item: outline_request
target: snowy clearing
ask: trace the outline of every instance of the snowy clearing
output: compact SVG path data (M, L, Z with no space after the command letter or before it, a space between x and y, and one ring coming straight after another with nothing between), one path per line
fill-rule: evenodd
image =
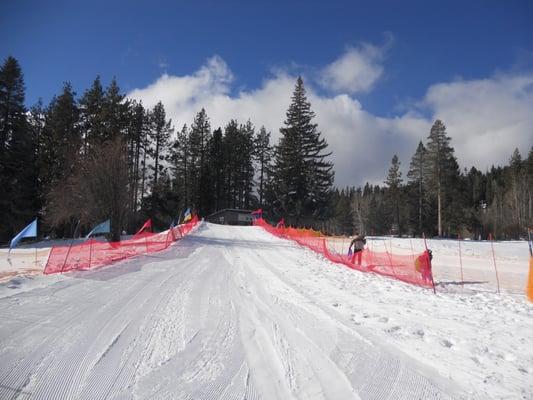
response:
M63 275L15 277L0 286L0 398L161 399L292 399L364 399L533 398L533 305L526 302L525 296L491 290L476 292L448 283L437 293L370 274L364 274L330 262L304 248L274 237L257 227L229 227L203 223L195 232L164 251L98 270ZM507 256L511 262L516 255L511 250Z

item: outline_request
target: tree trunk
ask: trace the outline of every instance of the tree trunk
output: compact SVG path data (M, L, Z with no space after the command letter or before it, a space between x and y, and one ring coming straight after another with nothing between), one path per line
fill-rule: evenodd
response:
M142 172L141 185L140 200L142 204L142 202L144 195L145 184L146 170L146 155L147 157L146 149L144 149L143 153L143 163Z
M265 161L261 160L261 166L260 179L259 198L259 204L260 208L262 208L263 190L264 170L264 162Z
M422 232L422 200L423 202L422 195L422 180L420 180L419 187L419 234L423 233Z
M438 211L438 236L441 237L442 237L442 225L441 206L441 192L440 185L439 185L437 193Z

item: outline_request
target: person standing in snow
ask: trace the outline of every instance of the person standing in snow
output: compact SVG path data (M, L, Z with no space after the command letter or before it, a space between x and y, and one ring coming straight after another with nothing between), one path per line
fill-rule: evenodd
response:
M350 258L351 263L355 264L355 259L357 255L357 265L361 265L362 253L363 250L366 243L366 239L364 235L361 235L357 232L354 238L351 242L349 248L349 254L351 254L351 260Z
M428 284L432 283L432 273L431 269L432 251L428 249L418 257L416 258L415 263L415 268L417 272L421 273L422 278L424 283Z

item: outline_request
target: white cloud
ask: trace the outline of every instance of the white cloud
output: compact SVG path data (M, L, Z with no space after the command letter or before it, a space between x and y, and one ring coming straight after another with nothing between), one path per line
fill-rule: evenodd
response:
M157 81L143 89L136 89L128 94L129 97L143 100L144 104L151 106L155 105L158 101L162 101L168 111L182 107L186 108L194 105L198 99L208 98L212 96L225 96L229 91L229 86L233 79L233 75L225 62L218 56L214 56L207 60L206 64L193 74L184 76L170 76L166 73L161 76Z
M353 94L360 92L367 92L372 88L378 79L382 76L384 69L381 64L386 47L379 47L368 44L364 44L357 48L351 47L338 59L324 68L320 74L320 82L323 87L334 92L343 92Z
M533 74L521 75L498 75L488 79L435 84L429 88L422 104L432 110L435 118L443 119L461 165L466 167L475 166L481 169L488 168L492 165L502 165L507 163L514 149L519 148L525 157L533 143Z
M533 76L500 76L485 80L442 83L431 86L420 103L433 118L424 118L414 109L392 118L379 117L365 110L362 104L348 93L324 97L313 90L311 82L305 81L309 99L316 114L316 121L329 144L335 166L337 186L360 185L366 182L382 183L390 164L393 154L397 154L406 170L418 142L427 138L433 119L441 118L446 124L461 165L467 167L474 165L483 168L492 164L506 163L515 147L519 147L524 155L532 144L533 108ZM258 89L242 91L235 95L230 95L233 76L228 66L219 56L211 57L196 73L184 76L163 75L149 86L129 92L128 97L142 100L145 105L151 107L161 100L177 128L192 122L195 115L202 107L206 109L213 128L225 126L232 117L243 123L249 119L258 127L263 125L272 132L273 142L277 142L296 79L284 71L265 80Z

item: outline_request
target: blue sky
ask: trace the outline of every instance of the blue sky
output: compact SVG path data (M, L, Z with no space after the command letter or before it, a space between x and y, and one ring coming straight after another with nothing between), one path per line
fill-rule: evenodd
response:
M457 81L482 94L488 88L480 89L474 83L490 81L509 87L502 79L530 78L533 67L533 1L374 1L370 2L332 1L255 2L251 1L109 1L0 1L0 57L14 56L22 64L27 90L27 104L31 106L40 96L46 101L60 91L63 81L70 81L79 95L87 88L98 73L106 83L115 75L122 89L142 99L146 93L138 90L149 88L165 74L171 77L194 77L217 55L217 66L226 68L228 74L211 94L243 100L242 93L252 96L280 78L303 74L319 105L327 100L341 101L340 95L366 118L372 118L377 126L414 116L420 119L419 129L444 110L431 97L435 90L448 94L439 84L448 84L457 91ZM398 150L407 165L410 148L417 139L409 132ZM528 79L509 95L513 102L525 89L528 101L532 91ZM515 145L527 150L528 137L518 137ZM499 163L507 157L503 151L488 162ZM169 111L178 126L187 121L177 121L185 116ZM271 122L270 130L277 131L283 118L277 115L278 124ZM353 131L361 131L358 118L352 118ZM350 136L342 138L329 138L330 142L359 139ZM354 174L347 171L342 183L353 181ZM350 82L338 75L355 71ZM322 118L324 133L328 131L327 118ZM404 128L388 128L389 136ZM357 167L342 161L343 168ZM170 94L161 92L172 104ZM189 98L198 98L196 93L188 93ZM244 119L256 117L238 114ZM426 134L425 130L419 134L421 140ZM204 105L194 101L195 108Z
M460 76L467 79L484 77L496 70L507 70L519 64L526 51L533 52L533 1L444 1L440 2L422 1L403 2L393 1L286 2L220 1L122 1L31 1L1 2L0 11L1 56L14 55L22 64L27 86L28 103L32 103L40 96L46 99L58 92L63 81L70 80L79 92L83 91L99 73L106 82L115 74L125 90L149 84L164 71L179 75L191 73L209 57L218 53L230 66L236 78L236 87L255 88L272 68L296 65L319 67L331 62L348 46L364 42L383 44L391 34L394 41L386 57L387 72L385 80L365 100L366 107L379 114L388 115L396 103L421 96L430 84Z

